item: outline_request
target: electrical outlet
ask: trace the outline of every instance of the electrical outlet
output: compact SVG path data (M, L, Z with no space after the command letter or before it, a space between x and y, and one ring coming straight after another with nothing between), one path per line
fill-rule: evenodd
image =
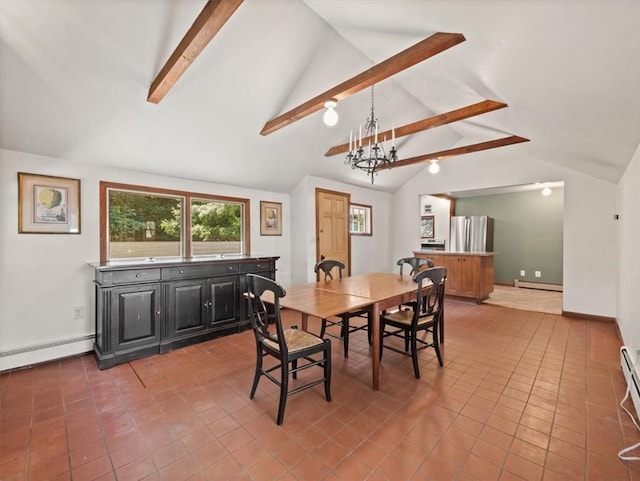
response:
M73 319L75 320L79 320L84 318L84 307L82 306L75 306L77 307L73 307Z
M535 276L536 278L540 278L541 276L541 271L535 271Z
M525 270L520 270L520 276L523 277L526 275Z

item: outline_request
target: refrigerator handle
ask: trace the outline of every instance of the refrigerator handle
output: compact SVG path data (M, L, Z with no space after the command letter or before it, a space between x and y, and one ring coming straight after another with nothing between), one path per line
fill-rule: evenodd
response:
M465 228L464 247L464 251L466 252L470 251L471 245L471 220L468 216L465 219Z

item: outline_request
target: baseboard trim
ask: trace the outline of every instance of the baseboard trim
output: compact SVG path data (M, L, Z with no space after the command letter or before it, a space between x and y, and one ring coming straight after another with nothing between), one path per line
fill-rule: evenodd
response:
M602 322L611 322L616 323L616 318L614 317L594 315L590 314L580 313L562 310L562 316L564 317L578 319L593 321Z
M518 288L527 288L543 290L563 292L563 285L544 283L539 282L523 281L515 278L514 282L514 286Z

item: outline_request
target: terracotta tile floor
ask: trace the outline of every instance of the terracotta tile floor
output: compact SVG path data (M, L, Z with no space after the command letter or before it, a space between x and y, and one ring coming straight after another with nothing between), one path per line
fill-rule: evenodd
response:
M640 440L640 435L617 403L624 393L624 382L619 367L619 343L614 325L485 305L477 306L447 301L445 367L440 369L431 350L421 352L422 379L414 380L410 359L386 350L381 367L381 391L370 390L370 362L364 333L354 334L349 358L344 360L338 340L333 345L333 403L324 401L321 385L289 398L283 427L276 427L277 394L275 386L263 378L254 401L248 399L254 363L253 337L250 331L100 371L89 354L1 375L0 480L225 480L281 481L300 480L403 480L513 481L518 480L640 480L640 465L617 460L617 451ZM286 312L289 323L295 315Z

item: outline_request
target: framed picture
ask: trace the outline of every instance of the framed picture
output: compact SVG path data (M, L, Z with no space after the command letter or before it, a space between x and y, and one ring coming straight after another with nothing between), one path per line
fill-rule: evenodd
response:
M31 174L18 172L18 233L69 234L80 234L80 180L68 178Z
M421 216L421 238L434 238L434 216Z
M260 201L260 235L273 235L278 236L282 235L282 203Z

